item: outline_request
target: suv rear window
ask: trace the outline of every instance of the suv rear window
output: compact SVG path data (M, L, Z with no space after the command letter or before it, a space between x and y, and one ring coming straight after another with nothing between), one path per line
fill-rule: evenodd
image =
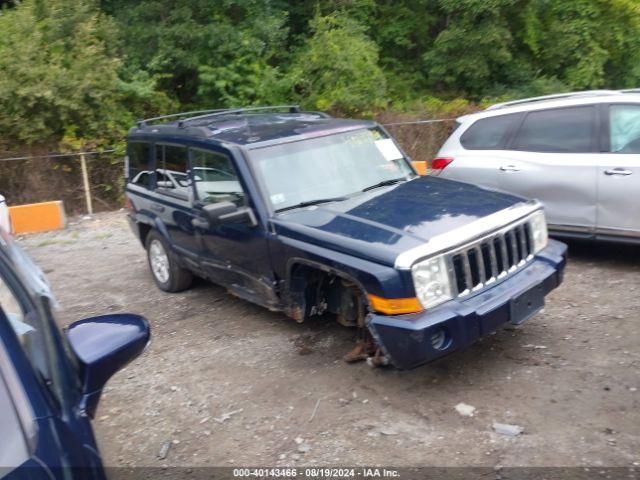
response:
M515 150L535 152L582 153L594 151L594 141L595 137L593 130L594 116L595 110L593 106L584 106L536 111L529 113L523 122L511 147Z
M150 144L141 142L133 142L128 145L128 172L127 176L129 182L149 188L150 186L151 173L150 162L151 158L150 153Z
M509 127L517 121L521 114L508 114L478 120L468 129L462 135L460 139L462 146L466 149L502 149L507 139L507 135L509 131Z

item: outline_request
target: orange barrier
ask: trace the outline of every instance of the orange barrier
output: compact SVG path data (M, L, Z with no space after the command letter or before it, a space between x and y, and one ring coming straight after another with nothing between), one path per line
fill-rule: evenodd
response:
M427 175L427 171L428 167L427 165L427 161L413 161L412 163L414 167L419 175L423 176Z
M32 233L60 229L66 227L66 217L62 200L32 204L13 206L9 206L9 216L10 214L14 234Z

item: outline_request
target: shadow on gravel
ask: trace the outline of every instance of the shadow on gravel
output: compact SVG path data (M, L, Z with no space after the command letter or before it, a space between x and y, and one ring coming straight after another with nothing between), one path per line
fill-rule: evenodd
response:
M605 261L617 264L639 266L640 264L640 245L630 245L618 243L609 243L589 241L571 240L562 240L569 246L569 260L575 259L586 261Z

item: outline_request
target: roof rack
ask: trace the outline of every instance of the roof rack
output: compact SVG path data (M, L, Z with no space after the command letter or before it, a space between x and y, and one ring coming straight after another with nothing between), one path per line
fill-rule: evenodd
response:
M630 88L632 89L627 89L619 90L619 92L624 93L640 93L640 88Z
M297 113L301 111L298 105L277 105L275 106L265 106L255 107L202 110L177 113L154 117L137 121L138 127L143 127L148 125L153 122L160 120L164 120L172 118L187 117L180 120L179 122L179 126L183 126L185 122L188 122L214 116L233 114L240 114L248 112L275 110L282 110L287 109L291 113Z
M595 96L602 95L615 95L626 91L606 90L592 90L590 91L568 92L567 93L557 94L535 97L500 103L490 106L485 110L494 110L517 105L537 102L557 99ZM635 89L639 92L640 92L640 89Z

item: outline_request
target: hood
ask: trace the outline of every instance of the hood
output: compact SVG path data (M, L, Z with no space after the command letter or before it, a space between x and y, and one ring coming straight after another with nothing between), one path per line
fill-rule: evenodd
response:
M521 202L523 198L459 182L430 176L426 176L388 187L382 187L345 200L277 214L272 220L277 234L392 266L397 256L405 251L428 242L431 238L456 229L476 220Z

